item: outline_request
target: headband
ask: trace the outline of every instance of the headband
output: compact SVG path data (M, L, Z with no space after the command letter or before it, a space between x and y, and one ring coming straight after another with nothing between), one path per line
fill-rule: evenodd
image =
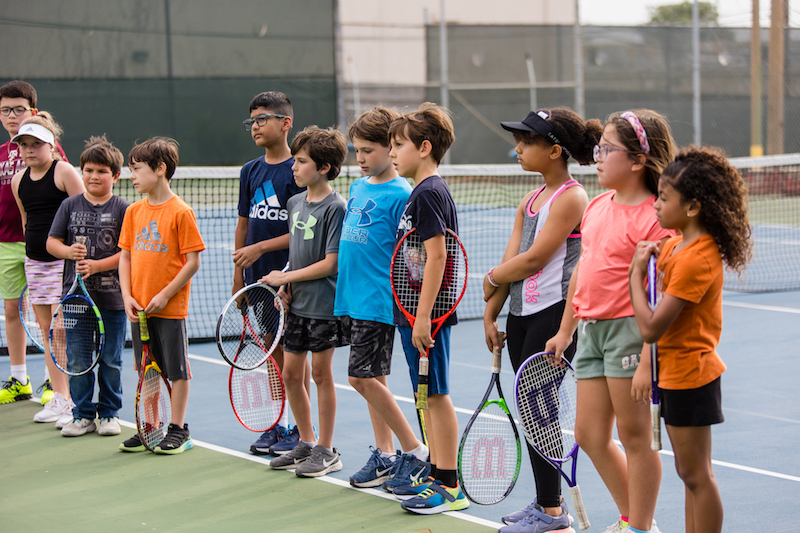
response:
M546 111L541 110L537 112L532 111L520 122L501 122L501 126L508 131L527 131L536 133L547 139L552 145L559 145L567 156L571 158L571 153L560 141L553 132L554 126L546 120L550 117Z
M628 122L632 126L637 137L642 151L647 154L649 154L650 150L646 132L641 122L634 112L630 111L622 112L620 116Z
M11 139L11 143L18 144L19 140L22 136L30 136L35 138L52 146L55 146L55 141L53 133L48 129L38 124L32 123L27 123L20 126L17 134Z

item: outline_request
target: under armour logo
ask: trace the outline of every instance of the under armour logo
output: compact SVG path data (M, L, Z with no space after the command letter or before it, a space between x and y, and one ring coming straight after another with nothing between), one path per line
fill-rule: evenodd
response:
M292 235L294 235L295 229L296 228L304 231L303 240L309 240L314 237L314 233L312 229L316 224L318 220L313 216L311 214L306 222L298 220L299 212L295 212L292 216L292 225L290 229Z
M357 207L353 205L354 200L352 197L348 202L348 214L352 213L352 214L360 216L357 226L366 226L371 225L372 221L369 213L377 207L377 203L372 199L368 199L364 207Z

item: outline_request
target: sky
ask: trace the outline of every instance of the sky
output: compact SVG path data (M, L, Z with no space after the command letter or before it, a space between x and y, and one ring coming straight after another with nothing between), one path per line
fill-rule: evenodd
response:
M668 4L679 3L683 0L579 0L580 15L581 23L587 25L639 25L648 22L650 18L648 8ZM751 23L752 0L709 0L716 4L719 15L719 24L725 26L749 27ZM789 22L791 27L800 27L800 0L789 0ZM764 28L769 26L769 17L771 0L759 0L761 15L761 24Z

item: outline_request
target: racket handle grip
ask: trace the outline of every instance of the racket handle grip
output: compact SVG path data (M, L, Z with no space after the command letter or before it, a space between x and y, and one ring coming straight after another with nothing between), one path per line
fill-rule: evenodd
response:
M138 311L139 322L140 334L140 338L143 343L149 342L150 338L148 325L147 322L147 317L145 311Z
M502 345L493 351L492 367L491 369L493 373L498 373L501 371L502 359ZM504 332L498 330L498 335L503 343L504 337Z
M417 396L416 409L428 409L428 384L429 382L428 377L429 367L428 369L429 362L428 357L420 357L419 364L418 384L417 391Z
M651 404L650 408L652 432L651 449L654 451L658 451L662 449L661 435L660 404Z
M589 528L591 524L590 524L582 498L579 486L576 485L572 487L569 487L569 491L575 512L578 519L579 527L581 530L585 530Z

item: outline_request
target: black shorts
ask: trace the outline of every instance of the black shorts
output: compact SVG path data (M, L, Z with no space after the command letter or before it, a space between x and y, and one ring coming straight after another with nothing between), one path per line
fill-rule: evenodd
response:
M352 319L344 323L347 325L350 348L350 353L348 371L349 376L359 378L373 378L390 374L395 329L393 325L372 321Z
M283 347L286 352L303 354L309 351L315 353L324 351L328 349L347 345L347 339L341 321L336 319L330 320L308 318L299 316L291 312L287 312L285 320L285 328L283 338Z
M165 376L171 381L178 380L191 380L191 371L188 358L188 337L184 319L173 319L154 317L148 317L147 322L150 335L150 350L153 357ZM137 370L141 364L142 348L139 330L139 322L131 322L131 330Z
M699 427L722 423L724 419L721 404L721 377L706 385L695 389L675 390L658 389L661 406L661 412L666 424L678 427Z

